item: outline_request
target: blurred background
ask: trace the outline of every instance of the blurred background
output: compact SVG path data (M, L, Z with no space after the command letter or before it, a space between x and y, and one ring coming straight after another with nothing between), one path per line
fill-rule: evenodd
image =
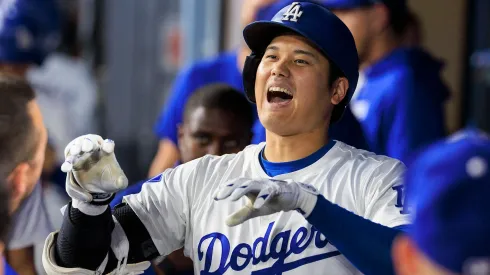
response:
M63 16L63 41L58 51L67 56L76 57L76 62L68 63L58 61L50 63L50 57L31 77L37 91L43 88L39 79L49 79L42 84L59 82L78 87L84 101L72 100L51 114L43 114L47 125L68 124L79 128L77 132L97 134L115 140L117 158L131 183L148 178L150 168L159 148L159 139L155 133L155 125L168 100L177 74L197 61L213 58L224 52L234 51L242 44L242 13L243 1L257 2L262 0L58 0ZM417 19L421 46L445 64L441 74L450 91L450 97L445 107L447 129L452 133L467 125L476 125L490 133L490 29L490 0L407 0L410 9ZM56 165L63 159L63 149L70 140L77 136L72 136L60 126L60 135L53 134L51 145L55 145L51 158L47 155L46 171L50 178L46 180L64 183L64 176ZM54 227L59 228L62 218L58 209L68 201L62 190L51 192L49 186L44 191L49 215ZM57 68L70 68L74 71L62 69L63 73L54 73L54 78L45 78L43 72L49 72L50 64ZM43 272L40 263L41 244L37 249L35 258L39 273ZM88 116L86 110L93 110L93 115Z

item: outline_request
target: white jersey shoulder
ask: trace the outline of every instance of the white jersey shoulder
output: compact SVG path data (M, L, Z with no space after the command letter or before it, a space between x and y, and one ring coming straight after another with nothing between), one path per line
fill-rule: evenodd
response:
M236 202L226 201L214 201L213 196L219 186L236 177L263 178L270 178L264 171L259 161L259 155L265 143L249 146L240 153L218 157L214 156L207 156L168 170L144 185L140 194L127 196L125 199L146 226L160 253L166 255L184 246L185 253L193 259L196 274L310 274L359 274L356 268L320 233L299 214L294 211L278 213L249 220L239 226L227 227L225 223L226 217L243 206L244 199ZM294 172L273 177L279 179L289 179L314 185L325 198L359 215L390 227L407 224L409 220L403 210L403 202L397 190L405 168L401 162L350 147L341 142L337 142L322 158L312 164Z

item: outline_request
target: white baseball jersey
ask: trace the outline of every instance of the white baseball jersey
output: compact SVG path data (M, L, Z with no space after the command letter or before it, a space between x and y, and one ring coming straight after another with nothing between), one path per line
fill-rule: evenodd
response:
M220 156L207 156L168 170L146 183L139 194L127 196L123 199L130 205L146 227L160 253L166 255L184 246L185 253L193 259L196 274L336 274L359 274L355 267L320 233L301 215L295 211L282 212L249 220L235 227L228 227L225 223L226 217L241 208L245 202L246 198L236 201L215 201L213 197L218 187L231 179L239 177L260 178L270 178L263 170L259 161L259 155L265 144L251 145L238 154ZM389 227L393 227L409 223L409 218L400 207L400 188L405 167L402 163L394 159L357 149L338 141L321 159L304 169L274 177L278 179L288 179L313 185L327 199L358 215Z

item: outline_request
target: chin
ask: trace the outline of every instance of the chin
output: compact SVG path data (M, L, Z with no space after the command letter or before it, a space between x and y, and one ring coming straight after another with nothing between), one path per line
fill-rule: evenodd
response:
M267 117L263 119L261 118L260 120L262 124L267 131L271 132L280 136L289 136L294 134L295 133L294 129L293 124L288 122L289 121L285 119L278 116L270 115L267 116Z

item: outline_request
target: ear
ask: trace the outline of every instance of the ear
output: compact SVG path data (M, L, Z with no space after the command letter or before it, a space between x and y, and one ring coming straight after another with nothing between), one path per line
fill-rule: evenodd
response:
M15 209L17 206L24 197L27 191L27 177L29 166L30 165L24 162L16 166L7 179L11 192L11 196L10 198Z
M405 234L401 234L397 236L393 242L392 249L393 267L394 265L395 274L402 275L413 275L419 272L417 263L418 255L418 250L412 240Z
M374 5L373 5L370 16L371 20L370 19L373 29L374 27L375 31L380 32L384 30L388 27L390 18L390 12L387 6L383 4L379 3Z
M333 105L337 105L344 99L347 94L347 92L349 85L347 78L343 77L336 79L332 86L332 93L331 102Z

